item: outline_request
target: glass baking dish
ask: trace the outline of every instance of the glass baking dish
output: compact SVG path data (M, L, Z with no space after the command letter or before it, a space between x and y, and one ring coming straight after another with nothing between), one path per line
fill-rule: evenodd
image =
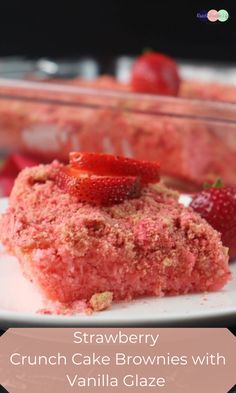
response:
M54 159L64 161L68 160L68 153L75 150L101 152L134 157L141 159L156 160L160 161L162 173L166 182L183 190L200 189L204 182L213 182L220 177L225 184L236 185L236 104L195 99L147 95L86 86L67 85L62 83L36 82L0 79L0 151L5 155L11 152L19 152L38 159L43 162L49 162Z

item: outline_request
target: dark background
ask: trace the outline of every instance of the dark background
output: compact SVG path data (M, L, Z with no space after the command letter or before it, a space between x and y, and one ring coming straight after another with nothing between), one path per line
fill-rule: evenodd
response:
M236 4L235 0L214 0L210 1L192 0L187 1L161 0L145 0L141 1L117 0L93 0L59 1L49 0L33 1L8 0L0 2L0 56L13 55L25 55L31 57L77 57L81 55L92 55L102 58L110 57L121 54L137 54L147 47L165 52L177 58L207 61L217 61L236 62ZM205 23L198 20L195 14L202 10L208 10L213 8L217 10L224 8L229 12L230 17L227 22Z

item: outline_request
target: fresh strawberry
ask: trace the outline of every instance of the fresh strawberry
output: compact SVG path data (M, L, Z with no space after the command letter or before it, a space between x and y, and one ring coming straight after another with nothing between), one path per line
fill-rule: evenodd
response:
M142 185L143 184L159 182L160 178L159 171L160 167L159 163L133 159L131 158L122 157L106 154L89 153L71 152L70 155L70 164L77 169L84 170L90 173L98 175L115 176L136 176L140 177Z
M231 258L236 257L236 187L223 187L221 188L210 188L203 191L199 193L194 196L190 206L211 224L216 230L220 232L222 237L222 241L225 246L229 247L229 254Z
M169 57L159 53L155 52L147 52L140 56L134 63L131 75L131 86L133 91L138 92L154 94L165 95L170 95L177 96L180 84L180 79L178 71L177 65L174 60Z
M137 198L140 195L141 185L138 177L130 176L118 176L112 177L87 174L83 171L80 171L70 166L66 166L61 169L56 178L56 182L59 187L72 195L77 197L79 201L97 205L108 206L113 204L122 202L127 199Z

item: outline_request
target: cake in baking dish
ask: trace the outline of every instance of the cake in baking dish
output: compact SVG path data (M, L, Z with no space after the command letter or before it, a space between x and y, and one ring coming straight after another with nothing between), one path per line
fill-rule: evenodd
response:
M0 104L0 139L2 148L12 150L12 146L23 152L37 157L44 162L50 162L55 158L64 161L71 150L93 151L128 156L140 159L149 159L154 160L158 157L162 165L162 173L170 184L177 184L180 189L190 190L201 189L203 182L214 182L216 178L221 178L226 185L236 185L236 162L235 157L236 149L235 126L229 122L214 122L214 115L209 108L209 113L204 115L212 121L201 119L202 111L191 105L191 99L212 99L224 101L231 100L236 101L236 87L229 89L224 85L182 81L178 97L186 99L169 103L169 114L160 114L162 107L166 105L164 99L154 100L147 96L138 99L138 93L134 96L130 94L131 89L129 84L123 84L111 77L103 76L97 78L93 81L86 81L79 78L69 82L72 86L84 89L84 94L78 89L77 96L69 94L66 89L54 95L54 101L50 103L39 89L32 89L31 94L37 102L26 100L11 100L2 98ZM175 116L171 105L180 105L180 116ZM72 103L72 105L55 104L55 100ZM227 121L228 115L226 106L222 113ZM9 94L8 90L1 88L2 95ZM202 100L202 110L209 106Z

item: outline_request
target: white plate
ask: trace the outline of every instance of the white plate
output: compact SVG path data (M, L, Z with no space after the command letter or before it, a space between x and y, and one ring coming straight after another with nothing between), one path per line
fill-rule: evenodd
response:
M220 292L205 294L199 294L160 298L148 298L126 303L113 304L111 308L105 311L88 316L81 314L74 316L63 316L41 315L36 312L43 307L42 298L35 286L25 279L22 274L19 267L18 262L15 258L0 252L0 327L22 325L74 326L123 325L146 325L164 326L200 324L207 325L225 325L236 318L236 263L232 263L231 267L234 274L233 280ZM4 211L7 205L7 199L0 199L0 212Z

